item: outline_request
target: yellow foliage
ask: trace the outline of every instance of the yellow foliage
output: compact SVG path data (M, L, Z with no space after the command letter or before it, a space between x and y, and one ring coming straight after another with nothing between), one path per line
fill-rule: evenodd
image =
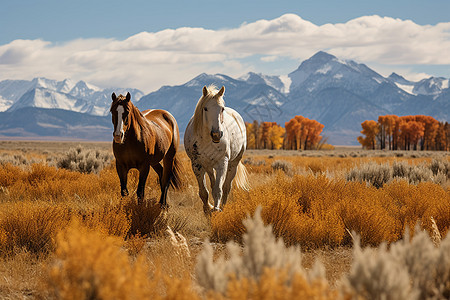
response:
M149 272L146 260L142 257L138 257L134 263L131 262L126 252L122 250L123 240L117 237L106 235L100 232L92 231L82 226L77 222L73 222L67 229L58 234L57 240L56 259L48 268L48 273L44 280L44 292L57 299L140 299L149 298L152 294L152 289L156 284L149 280Z
M54 206L44 202L33 202L26 201L14 203L4 203L0 205L0 224L1 242L0 247L2 256L11 255L17 250L24 249L33 253L44 254L54 249L54 239L58 231L62 228L66 227L70 219L70 214L68 209L62 206Z
M248 215L252 215L258 205L262 206L262 217L265 223L272 223L275 236L282 237L287 244L298 244L308 247L352 245L351 231L354 231L361 236L361 244L378 246L382 241L393 242L404 236L406 226L412 228L416 223L434 218L442 235L449 231L450 199L450 191L431 183L422 183L416 186L403 181L395 181L379 189L357 182L348 182L343 179L330 179L323 175L317 176L310 175L304 176L297 175L292 178L280 172L272 181L248 191L234 191L233 197L236 201L230 201L222 213L214 214L211 219L212 233L214 238L221 241L239 240L244 232L242 221ZM424 227L431 232L431 225Z
M321 278L309 281L301 274L296 274L292 282L286 282L286 277L281 270L266 269L259 282L248 278L237 279L234 275L228 284L227 294L225 299L237 300L254 299L268 300L277 299L281 300L288 299L319 299L323 300L330 299L341 299L340 294L329 286L328 283ZM214 298L219 298L215 294Z

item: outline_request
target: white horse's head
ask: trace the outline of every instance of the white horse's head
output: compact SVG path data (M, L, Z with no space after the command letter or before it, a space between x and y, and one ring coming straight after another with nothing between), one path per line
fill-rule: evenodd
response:
M200 99L197 105L196 110L194 114L194 128L196 132L201 133L205 132L210 135L213 142L218 144L223 135L223 127L224 115L225 104L223 98L225 88L223 87L218 91L212 86L208 87L204 86L203 89L203 95Z

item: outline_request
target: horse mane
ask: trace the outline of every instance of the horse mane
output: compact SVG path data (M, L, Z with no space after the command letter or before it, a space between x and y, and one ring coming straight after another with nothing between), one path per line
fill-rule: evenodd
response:
M202 96L199 100L196 106L194 113L193 120L193 124L194 132L199 133L200 133L201 130L203 126L203 110L207 102L208 102L213 99L218 102L217 103L217 104L225 106L225 101L224 101L222 96L216 98L218 91L215 85L209 85L209 86L205 88L207 89L207 94Z
M156 142L154 131L150 124L142 114L138 108L130 101L125 101L125 96L119 95L116 100L111 107L111 112L114 105L122 102L126 109L129 113L129 130L133 130L135 134L137 140L144 143L145 149L149 154L154 154L154 150Z

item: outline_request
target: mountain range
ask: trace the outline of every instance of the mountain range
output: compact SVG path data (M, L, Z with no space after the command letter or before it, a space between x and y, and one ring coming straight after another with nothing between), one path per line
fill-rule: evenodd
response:
M225 86L226 90L224 98L227 106L232 107L241 113L245 121L275 121L282 125L296 115L301 115L316 120L325 125L323 135L329 138L328 142L335 145L358 145L356 137L360 135L361 123L366 120L377 120L378 116L387 114L406 115L426 114L440 121L448 121L450 116L450 94L449 79L438 77L431 77L415 82L406 79L400 75L393 73L388 77L384 77L365 65L351 60L343 60L321 51L301 63L298 68L286 76L270 76L251 72L239 78L235 78L222 74L201 74L184 84L176 86L164 86L156 91L146 95L137 89L117 88L100 89L83 81L75 82L68 80L58 81L41 78L36 78L30 81L20 80L6 80L0 82L0 136L43 137L69 137L102 140L111 140L112 124L108 115L112 92L125 94L128 90L132 96L132 100L139 109L160 108L170 111L176 118L182 135L205 85L213 84L218 87ZM27 116L24 122L23 115Z

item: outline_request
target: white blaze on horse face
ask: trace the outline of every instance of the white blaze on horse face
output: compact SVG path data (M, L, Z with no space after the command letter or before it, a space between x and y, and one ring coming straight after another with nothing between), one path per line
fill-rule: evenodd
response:
M116 129L114 133L114 141L117 143L123 143L124 134L123 127L124 124L123 119L124 108L122 105L118 105L117 108L117 120Z

